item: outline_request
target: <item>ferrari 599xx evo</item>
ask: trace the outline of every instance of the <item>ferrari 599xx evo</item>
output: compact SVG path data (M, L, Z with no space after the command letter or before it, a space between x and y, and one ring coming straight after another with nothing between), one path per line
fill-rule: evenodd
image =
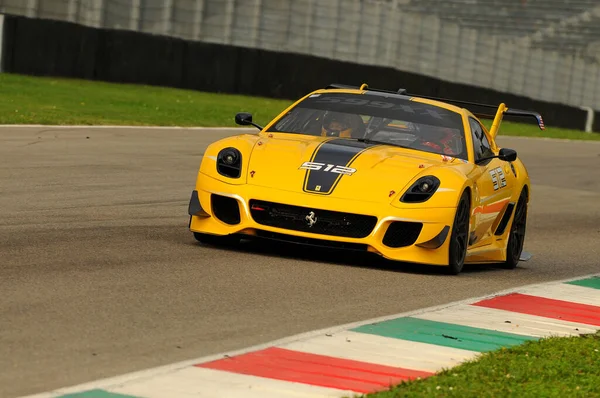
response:
M260 130L257 134L246 133L222 139L211 144L204 153L189 204L190 229L198 241L231 240L246 236L345 249L371 251L391 260L442 266L451 274L458 274L466 263L498 263L511 269L528 256L523 250L531 187L527 170L515 150L498 147L496 137L505 115L535 118L540 130L546 128L539 113L507 108L504 103L497 106L461 101L409 95L406 90L390 91L371 89L365 83L361 87L331 85L308 94L291 105L264 127L257 125L249 113L237 113L236 122L241 125L253 125ZM493 121L489 131L480 120L486 114L476 110L493 108Z

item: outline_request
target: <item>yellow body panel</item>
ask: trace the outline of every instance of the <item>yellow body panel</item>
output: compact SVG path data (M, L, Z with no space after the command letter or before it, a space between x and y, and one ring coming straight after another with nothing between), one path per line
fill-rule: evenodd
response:
M414 246L395 249L389 248L382 244L383 234L391 221L396 219L420 221L426 223L417 242L422 243L431 239L441 232L445 225L451 225L454 215L454 209L450 207L446 208L430 209L396 209L391 206L375 205L371 202L358 202L353 200L330 198L325 199L320 196L261 187L246 185L232 192L227 184L204 174L199 174L196 188L203 208L212 216L208 217L192 217L190 228L192 231L224 235L238 233L253 235L257 229L303 237L354 243L363 243L369 245L371 251L377 252L390 259L409 259L414 262L444 265L447 259L442 249L435 251ZM251 218L248 202L249 198L284 203L300 204L305 207L363 214L376 215L379 221L373 231L367 238L359 239L336 237L281 229L258 224ZM210 197L211 193L233 197L239 202L241 211L241 222L234 226L228 225L213 217L210 205Z
M353 175L339 175L332 191L307 190L309 179L307 170L299 167L306 162L312 162L317 149L333 139L322 136L266 132L279 117L272 121L257 134L245 134L220 140L210 145L203 156L195 188L202 211L191 215L189 229L194 232L216 235L242 234L255 235L263 231L297 237L365 245L368 250L393 260L444 266L448 264L449 239L445 238L440 247L430 248L419 246L439 236L445 230L452 229L458 201L465 190L469 190L471 201L470 230L473 240L468 248L466 262L495 262L505 260L510 222L500 237L493 234L509 203L516 203L524 187L529 190L529 177L520 159L512 162L516 176L508 162L493 159L485 165L475 164L468 118L473 116L469 111L449 104L421 98L411 100L438 106L460 114L463 121L468 160L443 157L438 154L386 145L371 145L346 164L357 170ZM274 227L258 223L251 214L250 200L259 200L316 209L375 216L377 221L371 233L362 238L342 237ZM392 248L383 243L384 234L392 221L407 221L423 223L423 227L414 243L406 247ZM430 199L422 203L404 203L399 200L407 189L421 177L434 174L442 183ZM236 147L242 154L240 178L225 177L217 172L217 158L220 151L229 147ZM240 221L234 225L227 224L215 216L210 195L226 196L237 201L240 211ZM494 174L489 172L499 168L503 171L502 188L494 189ZM499 151L492 135L484 131L495 154ZM337 92L362 94L364 90L336 90ZM318 90L308 95L327 92L332 90ZM287 114L294 104L279 115Z

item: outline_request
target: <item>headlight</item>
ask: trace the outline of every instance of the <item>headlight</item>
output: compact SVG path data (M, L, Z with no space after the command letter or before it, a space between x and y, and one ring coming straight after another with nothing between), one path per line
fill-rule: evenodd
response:
M227 177L232 178L239 178L241 174L241 159L242 157L240 151L235 148L230 147L224 149L219 152L217 159L217 169L218 173Z
M436 191L440 185L440 181L437 177L433 176L425 176L418 179L406 192L399 201L407 203L415 203L424 202L428 200Z

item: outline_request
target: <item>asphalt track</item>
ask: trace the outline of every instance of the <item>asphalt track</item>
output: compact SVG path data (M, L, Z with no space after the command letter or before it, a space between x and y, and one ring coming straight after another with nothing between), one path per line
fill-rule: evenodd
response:
M213 140L239 132L232 130L69 128L2 128L0 137L0 397L19 396L244 347L311 330L441 304L529 284L596 273L600 271L600 143L501 137L500 144L517 150L529 169L533 184L526 248L535 257L512 272L488 266L470 266L458 277L442 275L436 269L395 264L373 257L250 243L233 250L197 244L187 229L187 205L203 150Z

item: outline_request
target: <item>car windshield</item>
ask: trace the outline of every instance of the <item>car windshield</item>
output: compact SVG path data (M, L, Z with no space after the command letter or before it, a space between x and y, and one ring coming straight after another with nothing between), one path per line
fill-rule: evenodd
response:
M404 98L377 93L371 94L326 93L312 95L308 97L279 119L269 128L268 132L280 132L332 137L352 138L405 147L464 159L468 159L466 148L462 118L460 114L437 106L417 102Z

